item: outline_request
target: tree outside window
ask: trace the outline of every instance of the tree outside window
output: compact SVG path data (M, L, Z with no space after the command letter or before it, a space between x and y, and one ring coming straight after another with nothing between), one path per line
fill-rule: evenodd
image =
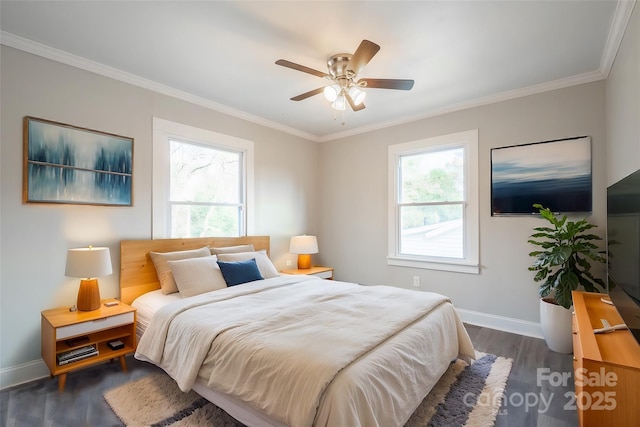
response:
M171 237L237 236L241 235L242 201L242 152L224 150L176 140L170 140L170 180L169 203L171 207Z

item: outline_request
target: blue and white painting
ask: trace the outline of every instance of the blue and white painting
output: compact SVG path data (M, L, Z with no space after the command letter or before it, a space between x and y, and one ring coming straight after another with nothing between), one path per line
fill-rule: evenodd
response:
M25 123L26 187L26 202L63 203L132 206L132 196L133 139L80 128L35 118L27 117Z
M579 137L568 139L492 149L491 153L492 177L492 215L517 215L537 213L537 209L533 208L533 203L539 203L555 212L570 213L583 212L591 212L592 204L591 147L590 137Z

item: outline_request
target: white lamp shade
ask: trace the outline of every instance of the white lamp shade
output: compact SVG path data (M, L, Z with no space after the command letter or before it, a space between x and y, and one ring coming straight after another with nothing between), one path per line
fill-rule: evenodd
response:
M340 111L344 111L346 108L346 100L344 96L339 96L331 105L334 109Z
M354 86L349 89L349 94L353 101L354 105L360 105L364 100L366 96L366 92L362 91L358 87Z
M341 89L337 84L333 84L335 85L330 85L325 87L323 91L325 98L330 102L334 102L340 93Z
M80 278L93 278L105 276L112 274L112 268L109 248L105 247L90 247L86 248L81 248L69 249L67 254L65 276Z
M290 248L289 252L295 254L313 254L318 253L318 245L316 236L303 235L301 236L295 236L291 238L290 243Z

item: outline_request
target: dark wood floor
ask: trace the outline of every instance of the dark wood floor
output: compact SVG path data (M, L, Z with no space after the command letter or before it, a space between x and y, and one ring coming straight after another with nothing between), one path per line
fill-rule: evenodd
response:
M573 392L573 364L572 355L562 354L550 351L543 340L503 332L490 329L467 325L467 329L477 351L495 354L513 359L513 366L508 380L502 407L496 421L496 427L511 427L515 426L530 427L574 427L578 425L577 413L575 409L571 409ZM550 384L546 379L552 372L554 380L561 374L568 378L566 385L559 385L560 381ZM538 386L538 375L542 379Z
M57 379L43 379L0 391L0 426L34 427L39 426L62 426L66 427L87 426L93 427L122 425L102 397L104 392L123 383L145 376L160 369L127 356L128 372L122 372L119 363L107 363L69 374L64 393L57 393ZM573 390L571 378L566 386L551 386L545 381L538 387L537 380L538 369L548 368L549 372L570 373L572 369L572 355L563 355L550 351L542 340L516 335L479 327L468 325L469 334L477 350L511 358L515 361L507 385L505 399L496 423L496 427L527 427L531 426L568 427L577 426L577 416L575 410L568 410L564 407L571 403L569 395ZM550 401L549 407L543 403Z

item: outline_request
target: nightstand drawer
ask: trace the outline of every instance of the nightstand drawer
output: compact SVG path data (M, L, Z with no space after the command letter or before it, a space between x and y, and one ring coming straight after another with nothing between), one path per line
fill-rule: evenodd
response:
M93 320L61 327L56 329L56 338L57 340L93 332L117 326L134 323L134 312L130 312L99 319Z
M318 266L314 266L306 269L287 269L280 271L284 274L297 275L308 275L320 278L325 279L333 280L333 267Z
M329 279L333 278L333 271L331 270L329 271L325 271L318 273L311 274L313 275L313 276L325 279Z

